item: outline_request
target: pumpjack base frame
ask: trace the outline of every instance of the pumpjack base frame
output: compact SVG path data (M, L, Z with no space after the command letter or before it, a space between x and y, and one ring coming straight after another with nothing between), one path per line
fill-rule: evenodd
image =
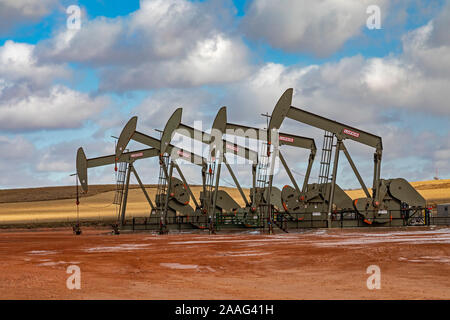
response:
M298 219L295 214L287 215L282 213L274 214L273 228L283 233L283 229L291 231L320 228L363 228L418 226L443 225L450 225L450 218L443 219L431 216L427 217L415 213L403 218L395 218L385 223L374 223L370 225L364 222L363 219L356 214L333 214L328 222L328 216L324 213L319 216L312 216L308 219ZM195 230L208 230L208 217L196 215L198 216L179 216L169 217L165 227L169 232ZM259 230L262 232L268 230L268 222L258 223L238 222L228 215L224 215L218 214L216 218L215 230L220 231L226 231ZM161 218L157 213L150 217L134 218L127 220L125 224L121 227L121 231L131 232L148 231L159 231Z

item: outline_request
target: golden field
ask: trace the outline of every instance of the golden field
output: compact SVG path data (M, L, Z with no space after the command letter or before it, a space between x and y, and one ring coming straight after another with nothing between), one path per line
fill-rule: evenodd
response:
M75 187L57 187L22 189L0 190L0 224L5 225L27 223L64 222L71 222L76 220L77 214L75 200ZM111 221L117 217L117 206L112 204L115 192L110 190L114 190L115 185L103 185L101 186L90 186L89 194L83 195L80 200L79 213L81 221ZM412 182L412 184L427 201L428 205L439 203L450 202L450 179L438 180ZM127 210L127 217L147 217L151 209L141 189L136 186L130 186ZM245 204L236 188L222 187L220 188L226 191L241 205ZM346 190L350 197L357 198L365 196L362 190ZM146 189L151 199L155 198L156 186L147 186ZM198 200L202 187L198 186L193 186L192 190ZM244 193L248 196L249 190L245 188ZM37 199L45 199L40 201Z
M428 205L435 205L441 203L445 203L450 202L450 179L445 179L441 180L430 180L426 181L410 182L413 187L426 199ZM362 189L356 190L346 190L346 193L353 199L365 197L364 193ZM371 189L368 190L371 192Z
M39 201L30 201L31 198L37 199L39 194L44 188L39 188L25 189L29 191L24 193L24 189L17 189L26 196L27 200L18 202L0 203L0 224L40 223L51 222L67 222L76 221L77 215L74 187L60 187L61 191L56 187L51 187L54 193L65 197L71 193L63 188L72 188L72 193L69 199L63 199ZM97 186L90 186L88 195L94 192L92 196L84 196L80 198L79 212L80 220L101 221L114 219L118 216L117 207L113 202L115 191L98 192ZM151 208L146 199L141 189L134 185L129 191L127 206L127 217L143 217L148 216ZM225 190L241 205L245 204L236 188L221 187L221 189ZM146 190L152 200L155 199L156 191L156 186L147 186ZM198 186L191 186L192 190L198 200L202 187ZM0 199L6 202L2 193L8 192L13 199L17 200L17 196L13 197L11 190L0 190ZM249 193L249 189L244 189L245 194ZM116 188L112 184L110 190ZM191 200L191 205L194 206ZM34 193L38 195L31 195Z

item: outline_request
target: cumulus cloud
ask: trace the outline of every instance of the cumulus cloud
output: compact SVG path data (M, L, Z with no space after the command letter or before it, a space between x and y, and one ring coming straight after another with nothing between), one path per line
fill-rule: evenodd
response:
M101 17L85 23L80 30L62 30L53 38L38 45L38 56L45 61L75 61L99 68L101 79L100 85L101 89L121 92L136 89L148 89L164 87L184 87L227 83L241 79L250 72L248 49L241 38L230 33L224 26L230 15L228 8L218 2L206 3L183 0L143 0L139 9L128 16L109 19Z
M320 65L298 66L286 66L274 63L266 63L246 78L226 86L225 94L218 97L210 97L194 92L195 100L184 91L171 92L163 91L144 102L137 112L148 115L147 119L167 119L170 113L164 106L175 105L185 107L187 115L194 114L199 119L212 119L207 110L214 110L214 115L220 105L228 105L228 118L233 122L262 127L265 121L259 114L263 112L271 112L278 98L285 89L290 87L294 87L294 105L301 108L382 136L386 152L384 159L386 177L395 177L400 170L415 179L430 178L427 168L435 162L442 166L443 157L445 153L447 136L442 137L429 130L424 130L414 133L405 114L427 114L432 117L441 118L450 117L450 108L443 102L450 99L449 90L450 72L442 72L438 77L432 67L417 58L425 52L448 49L440 43L438 47L432 43L434 20L428 25L413 31L403 38L404 52L398 55L391 55L381 58L366 58L359 55ZM348 147L361 165L364 172L371 172L372 154L373 150L362 145L349 143ZM314 137L319 146L322 138L322 131L296 124L287 120L282 129L296 134ZM421 171L413 166L407 165L400 168L399 163L412 163L419 158L425 163ZM371 176L365 177L370 185ZM426 159L417 155L427 155ZM430 63L438 60L429 59ZM435 154L435 150L443 150Z
M21 23L26 23L35 22L50 13L52 9L56 6L58 0L38 0L40 1L32 0L2 0L0 3L0 33L4 33L10 30L17 25Z
M110 91L117 91L121 92L130 90L175 87L191 87L205 85L214 85L233 82L241 79L249 73L250 69L247 63L247 49L241 42L228 38L221 33L213 37L203 40L199 40L194 48L185 56L163 61L147 61L138 66L134 67L120 66L107 69L101 72L102 81L100 89Z
M21 159L25 159L33 157L35 149L33 144L21 136L16 136L12 138L5 136L0 136L0 152L2 160L12 161L16 161Z
M384 13L388 3L388 0L354 0L350 1L330 0L315 1L301 0L288 0L280 1L256 0L251 3L242 24L250 38L266 42L273 47L292 52L303 52L312 53L321 57L329 55L341 48L344 43L351 38L359 35L369 16L366 12L369 5L378 5Z
M44 182L37 177L32 177L29 168L29 164L36 155L36 149L32 142L21 136L17 136L11 137L0 135L0 188L9 187L18 187L29 183Z
M71 73L64 64L43 63L38 60L35 54L35 45L6 41L4 45L0 47L0 127L2 131L15 131L80 127L83 121L100 112L108 103L108 99L102 96L91 97L87 94L70 89L66 86L54 84L59 78L68 78Z
M154 133L154 129L164 129L166 122L172 114L178 108L183 108L182 119L182 123L191 126L197 121L199 126L201 126L203 131L207 131L211 128L212 122L219 107L218 100L219 99L205 89L197 88L195 89L169 89L157 91L146 99L138 106L133 110L133 114L138 116L138 129L143 132Z
M450 135L444 138L446 139L444 143L442 143L441 148L435 149L433 154L434 160L434 166L437 170L438 168L438 173L444 174L444 175L450 171L450 161L449 163L450 155Z
M114 154L114 141L105 141L99 140L86 142L79 139L73 139L75 140L65 141L50 145L39 150L36 158L35 169L40 172L62 172L68 175L75 171L76 151L78 147L82 146L88 158L93 158L99 156Z
M220 106L227 105L229 121L264 128L266 120L259 113L270 112L285 88L293 87L295 106L382 136L384 144L383 177L403 176L411 180L431 178L434 173L433 166L439 167L440 172L449 172L448 157L450 137L446 134L437 134L435 128L412 128L411 115L419 117L424 114L433 119L449 119L450 109L446 103L450 98L450 46L448 36L449 5L433 20L402 37L402 53L379 57L351 56L318 65L286 65L268 62L253 65L251 54L241 35L233 31L229 8L218 2L193 2L185 0L143 0L139 10L123 17L111 18L98 17L84 22L80 31L61 29L51 39L42 41L35 46L9 41L0 47L0 128L9 131L72 128L81 126L86 119L93 119L97 132L85 141L67 141L36 150L30 142L23 138L0 137L0 149L9 148L21 156L29 147L34 158L23 157L25 164L18 169L26 179L42 182L44 176L55 174L61 176L73 172L76 147L84 145L88 157L112 153L113 145L103 148L107 129L117 136L130 115L139 115L138 130L157 137L154 128L162 129L175 108L183 107L183 123L193 126L195 121L202 120L202 130L208 130ZM330 0L307 2L286 0L284 5L255 0L249 6L243 25L249 38L267 42L273 47L292 52L308 52L322 57L337 51L346 41L359 35L367 18L366 9L368 4L379 4L384 12L388 1L348 1L344 3ZM80 92L58 83L58 79L69 77L71 72L66 63L75 62L94 70L100 78L99 91L128 92L138 89L148 90L148 97L132 110L111 108L105 110L109 99ZM349 141L347 146L366 182L370 187L373 161L371 148ZM323 131L286 120L281 130L314 138L320 149ZM285 157L295 172L304 173L308 152L285 148ZM357 187L357 182L343 159L339 167L339 182L344 187ZM157 161L142 162L140 173L145 181L154 182ZM90 173L91 182L113 182L112 172L98 168ZM237 166L240 179L249 185L251 180L249 167ZM8 185L31 185L17 175L9 174ZM187 174L198 180L198 167L186 167ZM278 185L289 182L282 171L276 178ZM317 177L317 163L313 170L312 178ZM72 182L64 178L57 183ZM96 116L103 110L102 119Z
M65 66L52 63L43 64L39 62L35 54L35 46L30 44L15 42L11 40L7 40L0 48L0 78L7 83L17 84L26 82L31 86L35 88L44 87L58 78L65 78L71 74Z
M439 79L448 77L450 73L450 42L436 42L435 39L436 34L441 33L439 25L436 21L430 21L428 24L410 32L403 37L403 45L405 58L412 63L421 67L423 72L426 72L427 76Z
M72 90L64 86L56 85L51 88L47 94L30 95L23 99L12 99L5 102L0 102L0 126L3 130L16 131L46 129L69 128L75 128L81 126L84 120L88 119L102 110L108 104L108 99L100 96L92 98L87 94Z
M124 48L120 48L119 43L120 37L123 36L123 26L121 18L110 19L110 18L100 17L94 20L84 22L80 30L63 28L52 38L38 43L36 50L41 60L46 61L64 62L71 61L83 62L98 66L121 60L125 61L136 53L132 51L128 52Z
M450 35L448 31L450 24L450 3L446 2L437 18L434 21L434 31L432 36L430 40L434 46L439 46L443 45L448 46L450 45Z
M263 111L272 110L273 106L268 106L268 101L276 101L283 91L290 86L294 88L294 102L296 106L307 109L319 114L326 114L331 118L371 127L386 120L386 113L396 110L412 111L419 113L424 112L438 116L450 116L450 108L445 102L450 100L450 69L447 65L446 57L450 56L450 46L442 45L434 46L430 40L433 35L433 21L427 25L411 32L403 40L404 53L396 56L392 55L381 58L366 58L360 55L343 58L335 62L328 62L321 65L297 66L285 66L281 64L267 63L246 79L230 86L230 100L225 103L238 108L246 107L243 112L248 116Z

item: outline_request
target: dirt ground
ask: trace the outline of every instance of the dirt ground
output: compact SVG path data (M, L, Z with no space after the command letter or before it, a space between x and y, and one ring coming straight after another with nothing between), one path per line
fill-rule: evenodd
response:
M381 229L311 230L300 233L265 235L248 232L237 234L173 234L162 236L148 233L111 235L108 230L85 229L81 236L72 235L71 229L22 231L0 230L0 299L450 299L450 228L409 228L405 229ZM81 272L81 290L68 290L65 281L70 275L66 272L69 265L79 265ZM369 275L365 272L370 265L378 265L381 271L381 290L369 290L366 285Z

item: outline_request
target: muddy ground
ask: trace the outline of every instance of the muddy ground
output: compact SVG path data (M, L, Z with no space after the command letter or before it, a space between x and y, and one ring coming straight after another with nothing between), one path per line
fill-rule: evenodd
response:
M450 228L410 228L403 229L312 230L301 233L266 235L250 233L209 235L205 233L193 234L174 234L163 236L148 233L112 235L107 230L85 229L83 235L75 237L70 229L22 231L0 230L0 299L7 299L450 299ZM68 290L65 282L69 276L66 272L69 265L78 265L81 271L81 290ZM381 271L381 289L369 290L366 283L369 276L366 271L370 265L378 265Z

